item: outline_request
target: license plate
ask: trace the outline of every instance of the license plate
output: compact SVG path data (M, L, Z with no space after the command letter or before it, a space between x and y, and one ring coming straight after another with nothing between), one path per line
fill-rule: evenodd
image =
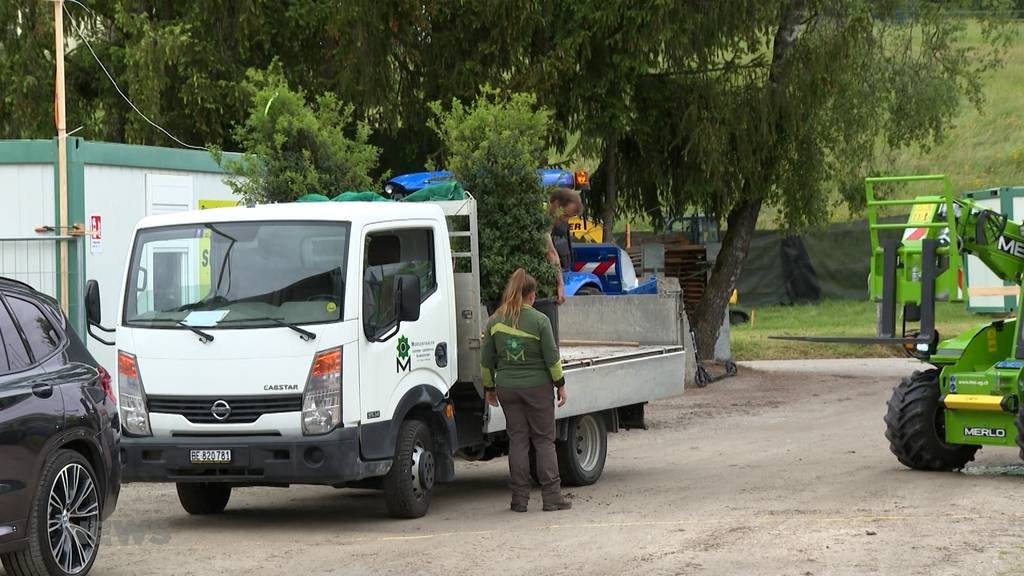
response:
M229 464L232 460L232 450L190 450L190 459L192 464Z

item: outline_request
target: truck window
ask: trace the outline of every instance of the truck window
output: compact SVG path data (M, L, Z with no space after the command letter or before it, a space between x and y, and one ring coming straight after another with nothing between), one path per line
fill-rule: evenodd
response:
M345 275L349 224L345 222L309 221L246 221L238 222L208 223L141 229L134 244L125 293L125 325L150 328L185 329L177 324L188 319L193 324L199 317L210 328L255 328L280 326L279 322L310 324L338 321L343 317ZM215 311L219 314L192 314Z
M368 234L364 250L363 297L364 329L368 337L373 337L389 329L395 323L394 278L400 274L413 274L420 278L421 298L424 302L437 289L433 231L429 229L401 229Z

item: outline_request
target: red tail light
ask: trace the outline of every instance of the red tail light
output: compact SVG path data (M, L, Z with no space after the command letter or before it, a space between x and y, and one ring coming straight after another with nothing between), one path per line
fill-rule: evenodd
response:
M110 374L106 369L101 366L98 367L99 377L99 383L106 396L109 398L112 403L116 405L116 398L112 386L112 379Z

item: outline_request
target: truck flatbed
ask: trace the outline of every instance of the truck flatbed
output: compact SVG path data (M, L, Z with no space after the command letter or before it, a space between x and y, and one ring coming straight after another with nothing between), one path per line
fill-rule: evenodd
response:
M663 355L669 353L682 351L682 346L658 345L601 345L567 346L563 345L560 349L563 362L563 368L567 370L583 367L640 358Z
M610 407L623 407L678 395L683 392L684 366L684 351L682 346L672 345L620 346L585 345L561 347L568 399L565 405L556 409L556 418L561 419L606 410ZM506 429L502 409L489 407L485 431L491 433Z

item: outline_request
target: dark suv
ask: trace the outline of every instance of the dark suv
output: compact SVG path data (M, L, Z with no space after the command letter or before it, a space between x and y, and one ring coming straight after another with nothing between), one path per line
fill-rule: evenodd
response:
M0 558L9 575L84 575L95 561L101 534L101 522L114 511L120 486L120 471L118 451L119 424L109 373L100 367L68 324L56 301L22 283L0 277Z

